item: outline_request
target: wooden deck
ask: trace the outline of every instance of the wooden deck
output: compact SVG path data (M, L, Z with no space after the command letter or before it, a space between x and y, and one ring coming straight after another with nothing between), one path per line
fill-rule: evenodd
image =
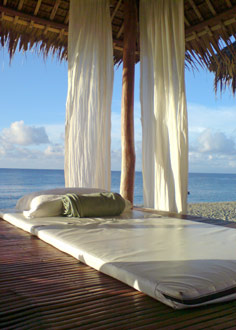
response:
M98 272L31 235L11 225L0 219L0 329L116 329L222 329L236 329L236 301L226 303L179 311L174 310L112 278ZM236 223L214 222L236 228Z

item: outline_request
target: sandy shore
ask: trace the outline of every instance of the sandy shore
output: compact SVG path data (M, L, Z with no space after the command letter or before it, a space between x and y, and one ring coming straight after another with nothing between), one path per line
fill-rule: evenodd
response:
M188 214L191 215L210 218L219 219L223 220L236 221L236 202L219 202L215 203L204 203L188 204Z

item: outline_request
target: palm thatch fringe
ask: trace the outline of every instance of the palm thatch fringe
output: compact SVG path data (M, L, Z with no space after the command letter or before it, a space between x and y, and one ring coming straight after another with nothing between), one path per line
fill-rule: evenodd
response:
M219 85L221 90L230 84L234 94L236 89L235 73L236 55L234 42L236 34L236 0L219 0L215 1L191 0L184 0L185 38L186 43L185 62L187 67L191 67L195 69L200 66L206 68L215 73L215 90ZM68 34L69 12L70 0L0 0L0 45L9 49L10 60L17 49L24 52L28 50L34 50L46 57L49 53L57 56L59 60L67 60ZM109 0L109 5L111 17L112 30L114 54L114 63L119 65L122 61L123 55L124 23L124 0ZM139 44L139 26L137 23L136 58L136 62L138 62L140 53ZM139 0L136 0L137 10L139 7Z
M33 50L37 52L42 53L45 58L50 54L56 55L60 61L67 60L67 35L63 35L63 33L55 33L45 29L40 29L30 25L26 26L19 25L17 28L8 22L1 19L0 24L0 42L2 47L7 47L11 61L14 54L17 50L25 52L29 50Z
M223 91L228 87L232 87L231 88L233 95L235 95L236 89L236 41L231 44L226 46L220 53L224 55L223 56L218 54L216 56L212 57L208 67L210 71L214 73L215 77L214 82L215 91L216 93L219 89L221 93Z

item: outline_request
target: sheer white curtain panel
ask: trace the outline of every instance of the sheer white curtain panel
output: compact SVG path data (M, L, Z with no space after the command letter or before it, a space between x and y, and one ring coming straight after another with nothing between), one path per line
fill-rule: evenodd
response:
M184 68L185 52L184 13L183 0L140 0L140 45L141 57L140 74L141 78L140 91L143 137L143 175L144 197L144 206L166 211L181 213L185 213L187 206L188 160L188 133L185 88Z
M110 168L111 118L111 109L113 82L113 56L112 33L109 6L109 0L70 0L70 7L69 28L68 45L68 89L66 109L65 152L65 182L66 186L94 187L106 189L110 189L110 178L111 172Z

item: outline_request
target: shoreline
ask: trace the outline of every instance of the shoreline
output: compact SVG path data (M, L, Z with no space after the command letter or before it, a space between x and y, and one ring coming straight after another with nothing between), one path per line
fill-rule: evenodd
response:
M221 220L232 221L236 221L236 201L230 202L210 202L192 203L188 203L187 214L189 215L203 217Z

